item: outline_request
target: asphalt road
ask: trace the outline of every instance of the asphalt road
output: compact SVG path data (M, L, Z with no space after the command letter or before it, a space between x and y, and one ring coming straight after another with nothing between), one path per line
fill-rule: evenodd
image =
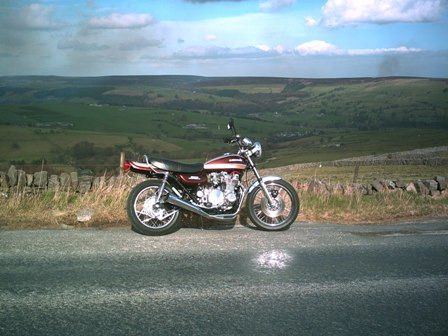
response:
M126 229L109 229L0 231L0 335L316 335L448 335L448 220L422 223L345 226L322 224L295 224L289 231L274 233L262 232L243 227L220 230L183 229L172 235L161 237L145 237Z

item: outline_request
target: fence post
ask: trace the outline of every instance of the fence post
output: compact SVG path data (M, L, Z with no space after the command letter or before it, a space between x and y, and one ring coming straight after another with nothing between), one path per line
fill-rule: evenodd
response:
M125 153L122 151L120 154L120 164L119 166L120 176L123 172L123 166L125 159Z
M360 165L359 163L356 163L354 171L353 179L353 183L356 183L358 178Z

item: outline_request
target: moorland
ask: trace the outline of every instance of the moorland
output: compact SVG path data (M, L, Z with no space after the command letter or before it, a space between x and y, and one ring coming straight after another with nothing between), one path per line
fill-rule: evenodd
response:
M117 166L118 155L122 151L134 157L144 153L188 161L203 160L233 149L221 141L229 132L225 126L229 117L234 117L239 133L262 142L264 151L260 164L266 167L279 166L295 163L329 160L443 145L448 144L448 80L409 77L316 79L247 77L147 76L68 77L46 76L19 76L15 77L0 77L0 166L6 167L12 163L19 165L39 165L43 162L64 168L83 167L97 170Z

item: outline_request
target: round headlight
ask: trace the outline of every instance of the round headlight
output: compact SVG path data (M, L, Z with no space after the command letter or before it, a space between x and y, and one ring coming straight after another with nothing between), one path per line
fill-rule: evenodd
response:
M242 142L243 146L246 146L244 147L248 148L252 147L252 141L248 138L243 138Z
M262 153L262 148L260 143L259 142L255 142L253 145L253 149L251 151L256 157L260 157Z

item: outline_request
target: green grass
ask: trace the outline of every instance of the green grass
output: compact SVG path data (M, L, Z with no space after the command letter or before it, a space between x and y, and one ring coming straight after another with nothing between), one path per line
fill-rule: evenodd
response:
M345 158L409 150L419 148L446 145L448 144L448 131L441 129L386 129L379 131L360 131L352 130L338 131L334 130L320 136L310 137L290 142L286 142L273 146L265 160L263 166L279 166L297 163L324 161L328 161ZM342 144L341 147L334 147L334 144Z
M271 78L211 78L172 76L124 76L91 78L33 77L0 78L0 162L23 159L28 161L44 157L55 160L58 152L69 148L79 141L87 140L99 147L127 146L129 139L146 151L167 152L172 158L199 159L235 149L222 143L222 138L230 134L225 127L229 116L234 116L240 134L262 142L265 154L262 160L264 166L277 166L299 162L322 161L371 154L375 154L448 144L448 81L414 78L348 79L310 80ZM74 126L61 131L55 128L36 130L37 124L47 122L69 122ZM285 132L301 134L304 138L296 139L281 134ZM186 128L191 124L205 125L205 129Z
M422 179L432 179L436 176L448 176L448 166L433 166L411 165L377 165L375 166L360 166L358 172L356 181L359 183L369 184L375 179L379 179L400 180L405 183ZM355 172L355 167L351 166L340 167L326 166L320 167L304 168L284 174L284 177L291 180L295 180L303 182L308 181L312 178L314 178L332 183L352 183Z
M103 186L88 193L82 195L73 191L46 191L29 195L11 191L10 196L0 203L0 226L12 229L25 228L58 227L62 224L78 226L97 226L102 227L122 225L128 226L129 222L126 213L125 203L131 187L138 181L127 178L118 181L114 187ZM363 197L359 194L346 195L336 194L332 195L320 194L299 190L299 196L301 203L298 221L306 221L344 223L390 222L399 219L413 219L426 216L437 217L448 217L448 197L437 198L425 197L403 191L379 193ZM78 223L76 219L79 211L87 208L95 210L91 221L86 223ZM196 216L194 222L186 224L195 226L201 223ZM244 210L239 220L244 221Z
M260 93L281 93L285 86L284 84L248 84L244 85L234 85L212 86L206 86L202 88L207 89L214 91L218 91L226 89L229 90L237 90L243 93L251 94Z

